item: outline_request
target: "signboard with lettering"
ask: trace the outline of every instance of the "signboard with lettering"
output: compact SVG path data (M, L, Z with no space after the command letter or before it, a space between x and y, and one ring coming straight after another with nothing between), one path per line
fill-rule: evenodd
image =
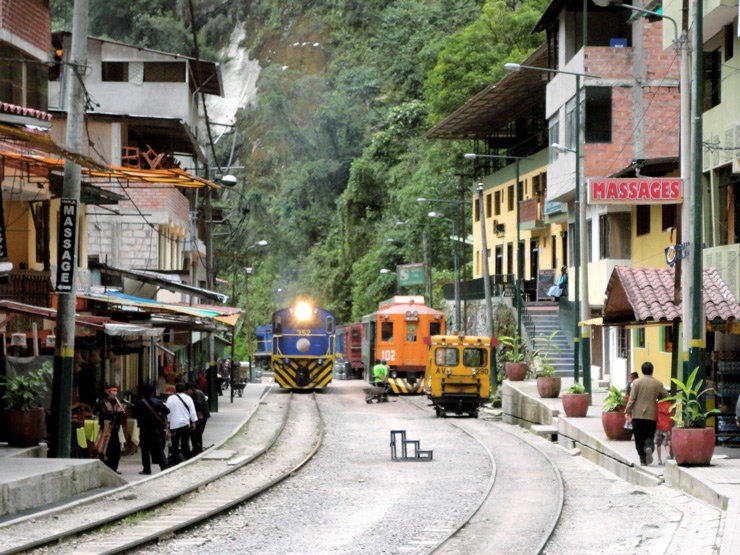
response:
M75 199L61 198L58 243L56 292L72 292L75 266L75 259L77 232L77 209L78 205Z
M665 249L665 253L666 261L669 267L673 267L676 261L680 260L689 256L689 252L690 242L685 242L680 244L671 246Z
M424 270L423 263L416 263L397 266L398 286L406 286L424 284Z
M556 281L555 274L556 269L539 269L537 275L537 288L536 290L537 300L552 297L547 292Z
M588 180L589 204L677 204L682 202L682 179L678 178L619 178L611 179L593 178Z

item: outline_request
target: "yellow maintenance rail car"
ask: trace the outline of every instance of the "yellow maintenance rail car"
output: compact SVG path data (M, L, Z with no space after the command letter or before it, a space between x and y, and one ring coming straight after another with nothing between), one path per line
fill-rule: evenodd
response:
M447 413L466 414L477 418L479 406L488 401L490 396L491 369L496 367L491 361L495 354L496 338L472 336L435 335L428 338L430 346L424 381L424 391L434 404L437 417L444 417Z

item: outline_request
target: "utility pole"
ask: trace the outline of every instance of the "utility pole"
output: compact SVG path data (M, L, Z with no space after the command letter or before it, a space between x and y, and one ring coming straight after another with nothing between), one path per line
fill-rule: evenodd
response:
M81 183L81 166L67 159L64 168L63 189L60 210L58 246L56 291L58 296L58 304L52 394L50 441L50 457L69 458L71 447L71 408L74 366L75 328L75 312L77 287L78 217ZM70 151L81 154L82 146L84 115L84 102L82 94L82 79L86 65L86 45L88 29L88 0L75 0L74 5L70 55L68 62L69 77L66 88L67 125L66 130L66 146Z
M485 302L486 328L486 336L493 337L492 320L492 311L489 270L487 247L486 227L485 222L485 209L483 203L483 183L478 183L477 188L479 211L479 215L481 231L481 254L482 260Z

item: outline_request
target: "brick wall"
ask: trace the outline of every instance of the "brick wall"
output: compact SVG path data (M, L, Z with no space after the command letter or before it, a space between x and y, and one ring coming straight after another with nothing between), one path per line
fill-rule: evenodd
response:
M126 191L131 200L121 201L119 205L122 211L127 212L136 211L135 205L141 212L154 211L166 211L173 223L183 226L187 225L189 221L189 201L176 187L163 184L153 184L129 182L130 188Z
M45 52L51 52L51 18L49 10L44 3L38 0L0 0L0 28L13 34Z

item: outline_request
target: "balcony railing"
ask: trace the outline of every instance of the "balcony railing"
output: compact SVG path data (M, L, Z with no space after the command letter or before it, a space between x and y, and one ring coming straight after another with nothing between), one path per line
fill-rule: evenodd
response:
M46 271L20 270L12 270L9 275L9 283L0 284L0 298L35 306L46 307L50 307L50 294L52 290L50 276L50 272Z

